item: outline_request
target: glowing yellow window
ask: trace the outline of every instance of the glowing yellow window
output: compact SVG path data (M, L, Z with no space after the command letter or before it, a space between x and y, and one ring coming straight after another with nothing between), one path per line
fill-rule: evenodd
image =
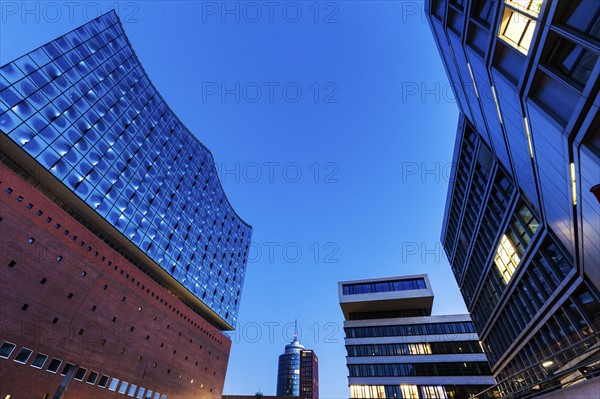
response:
M402 398L411 399L418 399L419 397L418 389L416 385L400 385L400 389L402 394Z
M499 37L516 49L526 55L528 52L530 44L532 40L536 25L536 21L542 6L544 0L505 0L505 5L499 32Z
M503 234L495 256L494 261L495 266L500 273L505 284L509 282L520 261L520 258L513 244L507 236Z

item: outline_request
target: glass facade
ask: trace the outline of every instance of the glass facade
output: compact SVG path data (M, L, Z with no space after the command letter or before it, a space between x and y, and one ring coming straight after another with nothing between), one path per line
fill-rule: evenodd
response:
M221 187L211 153L183 124L169 107L150 81L132 48L115 13L110 12L0 68L0 130L115 229L230 326L236 322L252 230L234 211Z
M343 284L343 295L351 295L373 293L412 290L426 289L424 278L415 278L413 279L397 280L350 284Z
M383 356L423 355L437 354L484 353L478 341L453 341L450 342L405 343L383 344L355 345L346 345L348 357Z
M486 385L418 385L405 384L401 385L350 385L351 398L368 399L366 398L392 399L467 399L485 389Z
M290 344L286 345L284 354L279 356L277 383L277 396L300 396L300 379L301 353L304 348L295 338Z
M381 326L357 327L349 327L345 328L346 338L352 338L380 337L401 336L428 335L460 334L463 333L475 333L475 328L471 322L448 322L446 323L416 324Z
M597 322L600 254L597 244L600 240L598 201L590 191L600 177L600 153L598 149L600 113L596 106L600 56L598 42L600 27L600 3L596 1L542 0L463 1L427 0L425 4L428 19L461 113L442 236L442 241L456 279L500 387L500 396L488 391L480 398L531 397L600 376L600 364L593 348L600 344L600 327Z
M349 364L350 377L389 377L412 376L462 376L489 375L491 372L487 362L439 362L437 363L396 363L374 364Z

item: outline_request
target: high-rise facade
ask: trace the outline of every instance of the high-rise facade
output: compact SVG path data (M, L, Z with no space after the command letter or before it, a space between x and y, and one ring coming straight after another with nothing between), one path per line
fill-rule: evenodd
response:
M300 384L299 395L301 398L314 399L319 399L319 383L318 362L318 358L314 350L302 350L300 353Z
M236 321L252 230L234 211L221 187L210 151L184 126L157 91L143 69L114 11L108 13L0 68L0 224L1 234L0 301L2 320L0 335L0 396L51 397L62 391L65 397L116 397L157 398L220 397L231 343L221 330L231 330Z
M442 234L442 242L460 289L486 351L502 397L530 397L561 388L570 389L569 397L585 397L585 389L598 390L600 331L600 208L598 200L590 190L600 182L600 2L572 0L486 1L426 0L426 14L461 112Z
M472 394L482 391L495 383L473 325L468 315L431 315L433 294L427 275L397 277L338 282L339 301L345 318L344 325L350 393L351 398L423 398L468 399Z
M296 397L300 396L300 377L301 353L305 348L298 340L297 335L295 335L293 341L286 345L284 353L279 356L276 395L279 396L285 396Z

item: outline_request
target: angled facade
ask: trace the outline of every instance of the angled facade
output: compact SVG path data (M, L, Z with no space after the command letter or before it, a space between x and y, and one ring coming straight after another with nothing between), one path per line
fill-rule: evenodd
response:
M488 1L430 0L426 3L426 14L461 112L441 239L464 299L488 356L500 395L486 392L477 397L519 398L541 396L557 389L569 389L568 397L586 397L584 391L591 386L595 396L599 390L600 304L600 203L594 192L600 180L600 3L595 1L536 0L524 1Z
M431 315L433 299L433 293L427 275L386 278L339 282L338 287L340 305L345 318L344 325L350 393L350 398L416 398L467 399L472 395L488 388L494 384L486 357L480 344L474 327L468 315Z
M4 397L56 397L57 391L64 397L116 397L157 398L220 397L231 343L221 330L231 330L236 323L252 230L235 212L221 187L210 151L184 126L157 91L138 60L115 12L109 12L0 68L0 220L2 255L0 302L3 325L0 334L0 394Z

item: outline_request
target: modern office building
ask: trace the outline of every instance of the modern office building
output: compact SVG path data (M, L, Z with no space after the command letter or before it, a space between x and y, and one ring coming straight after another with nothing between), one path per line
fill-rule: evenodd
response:
M425 10L460 111L453 166L441 239L460 289L489 359L502 398L538 396L564 387L566 397L597 397L600 387L598 376L600 372L600 204L593 192L600 182L600 1L572 0L487 1L427 0ZM490 392L477 397L491 397Z
M495 383L473 325L468 315L431 315L434 296L427 275L398 277L338 282L339 301L345 318L344 325L350 393L350 398L429 398L464 399L491 386Z
M300 383L299 396L302 398L315 399L319 399L319 385L318 362L318 358L314 350L302 350L300 353Z
M285 346L285 352L279 356L278 366L277 383L276 396L285 396L296 397L300 396L300 378L301 352L306 348L298 341L297 333L291 343Z
M157 91L138 60L115 12L109 12L0 68L0 318L0 398L48 397L164 398L221 397L231 342L221 331L230 330L236 321L252 230L233 210L221 187L210 151L184 126Z

